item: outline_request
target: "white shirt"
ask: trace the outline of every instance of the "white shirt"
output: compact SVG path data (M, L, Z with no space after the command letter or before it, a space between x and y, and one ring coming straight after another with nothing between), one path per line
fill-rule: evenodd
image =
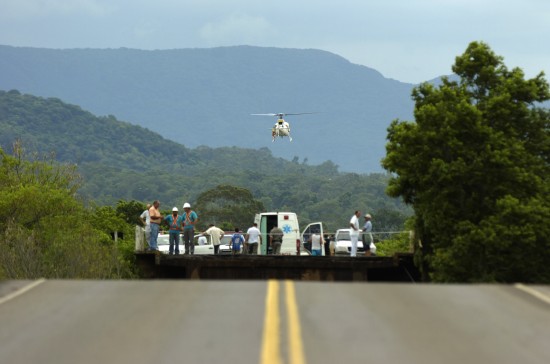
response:
M321 235L319 234L312 234L311 239L312 245L312 249L315 250L320 250L321 248Z
M260 230L256 227L252 226L254 227L250 227L247 231L248 241L250 244L258 243L260 234Z
M350 220L350 225L353 225L354 228L351 229L351 234L355 234L358 235L359 233L359 222L357 216L354 214Z
M204 236L200 236L198 239L198 244L201 245L205 245L207 242L207 238Z
M145 210L140 216L141 219L145 218L146 223L145 224L145 229L150 229L150 217L149 210Z
M204 232L206 234L211 236L211 240L213 245L220 245L221 239L224 235L224 231L219 228L215 226L212 226Z

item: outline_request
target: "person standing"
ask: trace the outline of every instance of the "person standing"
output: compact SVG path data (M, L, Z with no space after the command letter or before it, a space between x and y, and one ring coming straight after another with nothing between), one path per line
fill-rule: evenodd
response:
M238 227L236 227L230 243L231 247L232 255L235 255L240 253L241 245L245 240L241 233L240 232Z
M363 243L365 254L366 256L370 256L373 252L371 250L371 245L374 246L374 242L372 234L372 222L371 224L372 217L369 213L364 216L365 220L365 223L363 227Z
M261 233L259 229L257 227L257 223L254 223L252 227L251 227L247 230L245 244L246 250L245 254L250 254L257 255L258 247L258 242L261 242Z
M357 210L351 218L349 223L351 230L350 232L351 248L350 256L355 257L356 257L358 240L360 232L359 225L359 218L361 214L361 212Z
M150 219L149 210L151 206L152 205L148 203L145 210L144 210L140 216L141 221L144 226L145 232L145 237L148 247L150 243L151 232L150 225Z
M208 241L207 240L206 236L202 235L200 235L198 239L198 245L206 245Z
M217 227L213 224L210 224L208 229L204 232L205 235L209 235L211 237L211 241L214 247L214 254L217 255L219 251L219 247L222 239L225 233L223 230Z
M149 250L154 251L158 251L158 243L157 241L159 232L160 224L162 220L162 216L159 211L160 203L158 200L154 200L153 205L149 208L150 224L150 235Z
M269 238L271 249L272 247L272 254L275 255L280 255L280 251L284 233L278 226L275 226L271 229Z
M324 241L323 238L320 233L316 231L317 232L313 232L310 238L311 244L311 255L314 256L322 256L322 250Z
M194 254L194 244L193 240L194 236L194 226L198 219L198 215L193 211L191 210L191 206L187 201L183 206L184 212L183 216L184 220L183 235L185 250L185 255Z
M324 250L325 256L330 256L334 254L331 251L331 237L329 234L325 234L324 239Z
M178 215L178 207L173 207L172 211L172 215L167 215L164 219L169 225L169 255L175 254L179 255L180 251L179 250L180 235L183 228L183 216Z

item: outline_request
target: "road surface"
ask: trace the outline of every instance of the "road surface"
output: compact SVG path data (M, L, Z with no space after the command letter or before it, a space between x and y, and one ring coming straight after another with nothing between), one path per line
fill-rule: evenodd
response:
M420 363L425 364L522 363L550 363L550 287L515 285L445 285L297 282L287 281L60 281L0 281L0 363L104 364L177 363L255 363L268 364L291 363Z

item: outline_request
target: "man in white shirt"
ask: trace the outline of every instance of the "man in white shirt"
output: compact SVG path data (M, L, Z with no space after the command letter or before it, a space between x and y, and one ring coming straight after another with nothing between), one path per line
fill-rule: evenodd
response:
M209 235L211 237L211 241L214 247L214 254L217 255L219 250L219 246L224 235L225 234L223 230L217 227L213 224L210 224L208 229L204 232L205 235Z
M150 220L150 216L149 211L151 204L147 204L146 206L146 210L140 215L140 219L142 222L145 228L145 236L148 247L149 246L151 234Z
M351 218L350 221L350 226L351 230L350 235L351 245L351 249L350 256L355 257L356 257L358 240L360 232L359 225L359 218L361 214L361 212L357 210Z
M253 226L248 229L246 235L244 254L250 254L257 255L258 246L258 242L261 242L261 233L259 229L257 228L257 224L255 223L254 222Z

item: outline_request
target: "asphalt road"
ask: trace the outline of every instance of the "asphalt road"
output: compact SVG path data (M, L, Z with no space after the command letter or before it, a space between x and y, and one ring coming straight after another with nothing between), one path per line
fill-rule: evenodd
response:
M550 363L550 287L514 285L434 285L260 281L10 281L0 282L0 363L116 364L163 363L256 363L267 364L290 363L421 363L425 364L522 363Z

